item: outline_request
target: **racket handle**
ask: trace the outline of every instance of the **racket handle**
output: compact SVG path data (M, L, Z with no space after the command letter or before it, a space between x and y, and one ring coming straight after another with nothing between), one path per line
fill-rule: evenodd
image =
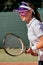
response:
M27 54L26 50L28 50L28 48L26 48L25 51L26 55Z
M32 53L33 52L31 48L26 48L25 53Z

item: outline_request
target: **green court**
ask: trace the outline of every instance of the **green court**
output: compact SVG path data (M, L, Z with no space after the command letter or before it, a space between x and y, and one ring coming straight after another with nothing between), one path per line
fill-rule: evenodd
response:
M0 62L37 62L37 57L32 56L28 54L25 54L25 53L19 56L15 57L10 56L5 53L3 49L0 49Z

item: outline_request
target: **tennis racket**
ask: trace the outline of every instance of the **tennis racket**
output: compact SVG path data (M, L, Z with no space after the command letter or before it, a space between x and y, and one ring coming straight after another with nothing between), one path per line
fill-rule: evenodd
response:
M24 43L20 37L15 34L11 33L7 33L4 38L3 41L4 45L3 49L4 47L4 50L8 55L13 56L18 56L22 54L23 52L24 54L26 49L27 49L25 45L24 44Z

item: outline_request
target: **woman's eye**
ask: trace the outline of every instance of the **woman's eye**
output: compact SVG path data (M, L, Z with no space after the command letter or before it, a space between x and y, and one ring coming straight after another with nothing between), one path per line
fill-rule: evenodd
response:
M25 12L21 12L19 13L23 13Z
M23 13L25 12L20 12Z

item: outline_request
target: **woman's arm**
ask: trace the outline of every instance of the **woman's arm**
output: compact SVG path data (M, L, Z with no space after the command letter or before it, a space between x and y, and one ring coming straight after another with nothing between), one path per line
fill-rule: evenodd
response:
M31 47L32 50L35 50L43 48L43 36L40 36L39 39L39 43L38 41L37 45Z
M40 36L39 39L40 40L38 44L36 45L37 49L39 49L43 48L43 36Z
M30 48L29 47L26 51L26 54L31 54L33 56L38 56L38 54L36 50L34 51Z
M32 47L27 49L26 52L27 53L29 53L34 56L38 56L39 55L35 52L33 52L33 51L43 48L43 36L40 36L39 39L40 40L38 44L37 42L37 45L33 46Z
M36 50L32 52L31 55L34 56L38 56L38 54Z

